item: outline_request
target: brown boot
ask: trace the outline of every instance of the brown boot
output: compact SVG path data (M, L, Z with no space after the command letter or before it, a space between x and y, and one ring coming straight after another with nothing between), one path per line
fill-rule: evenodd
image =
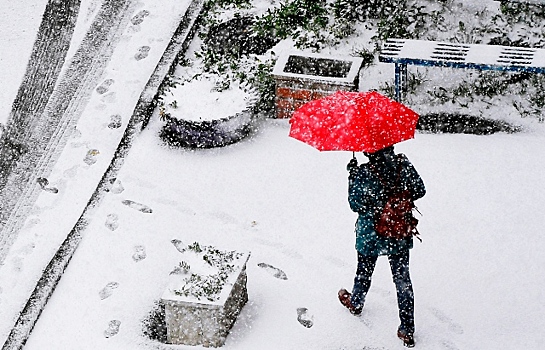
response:
M413 333L410 333L400 329L398 329L397 335L399 339L401 339L403 342L404 346L411 348L415 346L414 338Z
M362 307L355 307L351 302L351 293L349 292L345 289L340 289L338 293L338 297L340 302L344 306L354 315L360 315L362 311Z

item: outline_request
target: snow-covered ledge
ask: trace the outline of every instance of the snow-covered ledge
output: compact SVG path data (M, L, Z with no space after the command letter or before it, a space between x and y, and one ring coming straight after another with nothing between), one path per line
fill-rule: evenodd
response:
M165 307L165 320L167 331L167 342L171 344L200 345L207 347L219 347L224 344L227 336L242 308L248 300L246 266L251 252L221 251L212 246L200 246L197 242L185 247L178 245L178 249L183 255L182 260L171 273L169 283L162 297L162 302Z

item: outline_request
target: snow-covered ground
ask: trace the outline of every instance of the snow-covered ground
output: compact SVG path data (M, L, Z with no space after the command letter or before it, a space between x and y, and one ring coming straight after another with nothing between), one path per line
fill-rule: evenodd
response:
M356 259L353 229L356 216L348 207L346 165L352 154L348 152L321 153L288 137L288 121L264 120L258 132L242 142L220 149L194 151L164 148L157 135L162 124L155 114L149 126L136 140L118 176L118 182L94 212L82 242L24 349L194 349L186 346L166 346L145 338L141 325L165 290L170 270L179 262L180 255L170 241L177 238L187 244L195 241L223 249L249 250L252 254L247 267L249 300L228 338L224 349L402 349L395 333L398 324L395 292L386 258L379 259L366 307L361 317L351 316L339 303L335 294L340 287L351 288ZM398 145L396 150L407 154L424 179L429 194L417 203L422 214L420 229L424 243L416 243L410 259L416 300L416 342L419 349L541 349L545 324L545 276L538 270L545 262L545 243L541 234L544 221L545 189L542 185L545 125L529 120L520 120L526 127L522 133L485 136L417 134L415 139ZM109 160L101 157L114 151L107 126L113 108L127 108L133 102L114 87L116 101L90 100L90 107L99 107L101 120L82 124L50 179L60 194L43 193L23 231L26 237L17 243L0 271L0 308L14 310L12 295L37 276L28 267L48 258L64 232L59 227L71 227L66 215L85 202ZM3 60L0 72L14 66L12 81L20 79L24 71L22 62ZM315 324L307 329L296 321L299 307L306 307ZM257 264L266 263L286 272L288 280L277 279ZM109 70L119 85L126 77L128 87L140 78L134 69L131 79L118 71ZM132 57L141 43L125 40L118 44ZM119 333L107 339L103 334L112 320L120 321ZM82 162L90 148L101 151L95 164ZM3 312L0 321L3 336L14 320ZM122 203L127 199L150 207L150 213ZM198 99L202 91L191 91L186 101ZM104 287L112 293L104 299ZM122 55L115 63L123 65Z
M177 238L188 244L196 241L226 249L250 250L252 255L248 264L248 301L224 348L228 349L402 349L394 333L398 324L395 292L386 258L379 259L366 308L360 318L350 315L339 303L335 294L340 287L351 287L355 264L353 224L356 218L347 205L347 175L344 169L351 153L321 153L287 136L289 128L287 121L266 121L256 135L238 144L221 149L194 151L173 150L161 146L157 134L160 123L156 117L135 143L118 177L125 191L108 194L97 211L81 245L28 342L27 349L146 349L163 348L143 337L141 324L163 293L169 274L181 257L170 241ZM536 124L532 130L517 134L498 134L490 136L418 134L415 139L398 145L397 150L407 154L421 173L429 193L420 201L422 244L416 242L411 265L416 298L417 347L421 349L542 349L541 329L545 326L543 296L545 277L539 269L545 262L541 232L544 222L545 189L540 185L545 169L539 155L545 153L544 126ZM314 326L308 329L298 324L296 309L305 306L314 317ZM267 263L285 271L288 281L275 278L256 264ZM106 339L103 334L110 320L121 320L119 335ZM121 203L128 198L152 208L153 213L143 213ZM119 284L110 297L102 300L98 294L111 281ZM140 245L145 248L146 258L137 262L131 257ZM110 213L117 216L118 229L111 231L106 225Z

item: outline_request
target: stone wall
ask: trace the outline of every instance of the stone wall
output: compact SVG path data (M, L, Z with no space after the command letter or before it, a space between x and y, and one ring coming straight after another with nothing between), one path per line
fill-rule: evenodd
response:
M198 345L202 345L206 347L220 347L224 345L226 338L235 322L242 308L248 300L247 286L247 276L245 268L238 277L236 282L233 286L228 298L223 305L216 305L182 302L174 300L164 299L162 301L165 306L165 318L167 330L167 342L171 344Z

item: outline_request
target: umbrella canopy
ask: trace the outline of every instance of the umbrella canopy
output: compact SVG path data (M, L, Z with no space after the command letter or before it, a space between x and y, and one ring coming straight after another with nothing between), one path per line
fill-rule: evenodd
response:
M321 151L333 150L374 152L402 141L413 138L418 120L418 114L402 104L388 98L374 91L368 92L356 92L338 91L333 94L320 99L311 101L303 105L295 111L290 121L291 126L289 136L311 145Z

